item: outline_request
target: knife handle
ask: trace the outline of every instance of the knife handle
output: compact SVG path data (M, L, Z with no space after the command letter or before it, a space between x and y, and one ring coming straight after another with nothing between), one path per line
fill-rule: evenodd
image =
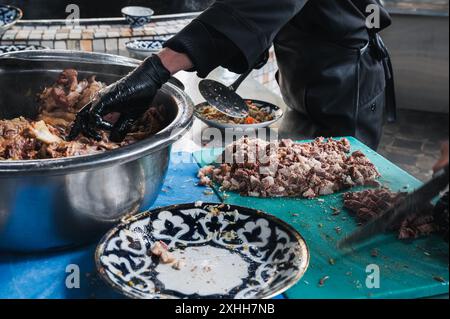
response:
M435 197L435 196L439 195L439 193L446 189L449 184L449 165L446 165L446 166L434 174L432 180L427 183L428 187L424 187L423 189L423 193L427 194L432 195L431 198Z
M438 178L444 180L446 180L448 185L449 175L449 165L446 165L445 167L438 171L433 175L434 178Z

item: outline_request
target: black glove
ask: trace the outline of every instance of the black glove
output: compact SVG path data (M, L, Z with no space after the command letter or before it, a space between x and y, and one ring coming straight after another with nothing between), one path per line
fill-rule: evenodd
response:
M100 91L98 97L79 112L68 137L69 140L73 140L81 133L88 137L98 140L102 137L96 130L101 129L111 130L110 140L116 142L121 142L125 137L128 131L135 122L147 111L157 92L170 78L170 73L164 66L158 56L154 55L145 60L141 65L128 75L117 82ZM104 116L114 112L121 114L118 120L114 125L104 120Z

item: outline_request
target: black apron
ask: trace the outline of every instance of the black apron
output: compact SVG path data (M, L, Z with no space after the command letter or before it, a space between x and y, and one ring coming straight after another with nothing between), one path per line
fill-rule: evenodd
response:
M307 116L313 128L312 136L354 136L375 150L380 141L385 120L394 121L396 117L395 106L395 97L392 67L388 52L377 32L367 30L367 43L359 49L351 48L326 39L312 32L306 32L291 22L276 36L275 47L279 70L277 77L285 102L291 108Z

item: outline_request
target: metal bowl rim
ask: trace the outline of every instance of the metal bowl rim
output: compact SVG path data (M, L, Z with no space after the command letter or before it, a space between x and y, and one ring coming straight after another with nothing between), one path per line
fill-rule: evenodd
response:
M132 67L137 67L142 61L128 57L106 53L69 50L44 49L42 50L35 50L11 52L6 53L1 56L1 59L33 60L36 61L46 61L49 59L56 61L76 62L97 64L103 61L109 64L114 64L119 66Z

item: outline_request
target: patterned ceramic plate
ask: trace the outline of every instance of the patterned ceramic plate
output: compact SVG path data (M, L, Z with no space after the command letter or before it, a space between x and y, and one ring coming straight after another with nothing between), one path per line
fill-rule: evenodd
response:
M155 37L151 39L143 39L133 40L126 43L125 42L125 46L132 56L136 58L145 58L154 54L158 53L162 50L165 43L171 36L163 36Z
M165 42L166 41L161 39L159 40L154 39L156 40L136 40L130 41L126 43L126 47L133 50L147 51L152 52L158 52L162 49Z
M256 124L243 124L225 123L208 119L201 114L200 110L201 108L208 105L207 103L202 103L196 106L194 111L194 115L202 121L209 126L214 127L221 129L255 129L264 128L268 127L278 121L283 117L283 110L277 106L273 104L266 102L257 100L249 99L244 100L249 100L258 108L265 111L273 116L273 120L260 123Z
M15 52L21 51L36 50L42 50L49 49L49 47L38 45L0 45L0 54Z
M271 298L283 292L294 285L304 275L309 263L309 251L303 238L291 226L272 216L252 209L222 204L197 203L171 206L132 216L126 219L103 238L96 251L96 260L98 271L106 282L126 296L136 298L221 298L228 299ZM165 245L175 259L171 264L164 264L150 252L157 242Z

